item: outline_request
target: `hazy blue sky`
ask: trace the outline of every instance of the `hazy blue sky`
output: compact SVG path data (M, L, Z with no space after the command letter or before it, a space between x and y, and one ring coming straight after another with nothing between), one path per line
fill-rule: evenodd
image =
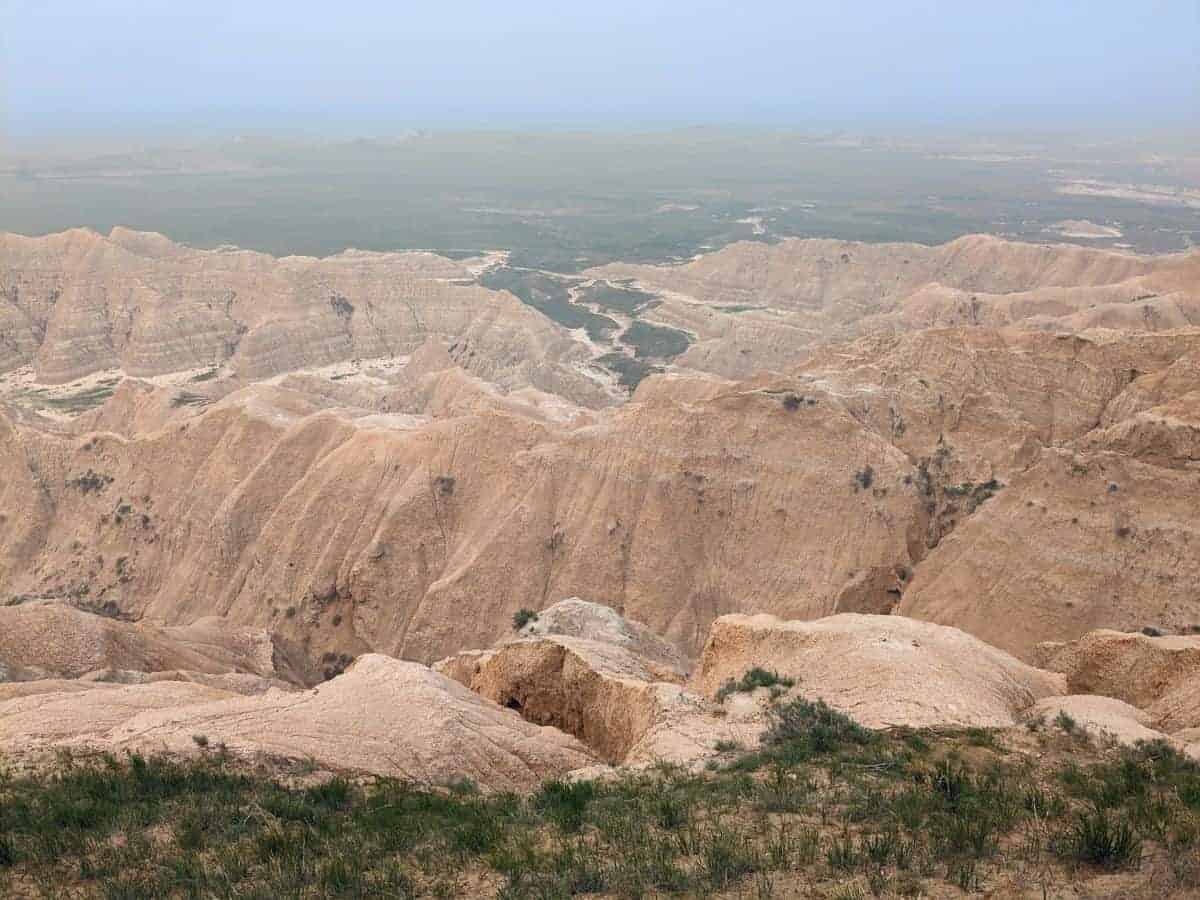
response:
M607 125L692 122L895 124L913 123L1030 124L1194 124L1200 117L1200 0L878 0L735 2L656 0L421 0L1 0L5 116L14 132L145 125L366 127L380 132L409 125Z

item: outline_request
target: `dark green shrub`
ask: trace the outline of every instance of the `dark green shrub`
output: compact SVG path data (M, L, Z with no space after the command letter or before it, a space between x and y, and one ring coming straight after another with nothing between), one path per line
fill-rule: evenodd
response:
M781 746L793 743L802 743L810 752L821 753L830 752L846 744L865 745L872 743L876 737L874 733L860 725L848 716L831 708L821 700L811 701L802 696L772 710L771 723L763 737L763 742L768 745Z
M596 799L598 792L596 784L590 781L570 782L552 780L544 783L534 799L534 806L554 822L565 832L576 832L582 827L584 816L590 804Z
M1066 854L1077 861L1109 869L1118 869L1134 865L1140 861L1141 851L1141 840L1130 824L1102 810L1096 810L1080 815L1063 842Z
M537 620L538 616L536 612L527 608L522 608L515 613L512 620L513 631L520 631L529 623Z
M720 703L733 693L744 692L751 692L758 688L781 688L785 689L793 687L795 683L793 679L781 676L777 672L764 669L756 666L748 670L740 680L728 679L719 689L715 697Z
M866 490L871 488L874 482L875 476L875 471L869 463L861 470L855 472L855 490Z

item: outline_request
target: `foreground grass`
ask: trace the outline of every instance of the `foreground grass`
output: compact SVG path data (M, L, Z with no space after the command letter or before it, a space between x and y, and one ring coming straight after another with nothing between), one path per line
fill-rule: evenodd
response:
M1002 747L990 731L872 733L821 705L798 701L781 707L761 748L726 755L701 774L665 768L598 782L548 782L532 796L483 795L466 783L433 790L393 780L290 785L210 751L200 761L131 758L63 759L51 773L0 779L0 892L7 896L136 898L497 896L503 898L683 896L818 897L919 896L984 889L1056 896L1056 884L1127 874L1129 885L1154 882L1155 897L1200 887L1200 768L1161 743L1126 749L1094 747L1079 735L1053 725L1027 737L1036 754Z

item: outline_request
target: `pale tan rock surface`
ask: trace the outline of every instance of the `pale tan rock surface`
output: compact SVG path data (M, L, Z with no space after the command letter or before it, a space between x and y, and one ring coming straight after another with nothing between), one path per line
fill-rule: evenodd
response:
M690 667L687 657L677 648L640 623L625 618L609 607L575 597L560 601L540 612L520 630L522 636L558 636L579 638L619 647L629 652L658 680L678 682L687 675Z
M120 621L83 611L58 601L29 601L16 606L0 607L0 661L11 679L78 678L96 670L121 668L146 673L175 669L211 675L241 673L262 679L287 679L293 672L271 636L266 631L235 626L216 617L205 617L187 626L161 627Z
M1040 719L1050 724L1064 714L1080 728L1092 735L1105 738L1124 744L1167 739L1167 735L1153 728L1151 717L1143 711L1116 698L1091 695L1069 695L1045 698L1036 703L1028 712L1029 718Z
M845 614L809 622L785 621L769 615L728 615L715 621L692 681L695 690L713 697L725 682L738 679L755 666L795 679L793 691L813 699L821 699L868 727L1010 726L1038 699L1063 692L1066 680L1060 675L1035 669L961 631L901 617Z
M554 729L534 726L421 665L369 654L356 662L346 673L314 689L293 693L273 690L261 695L244 697L201 685L166 681L122 686L97 682L33 682L0 686L0 750L17 755L62 748L114 752L129 750L145 753L196 754L220 745L238 755L310 762L333 771L356 771L438 784L469 777L488 790L529 789L544 780L593 763L593 756L573 738Z
M1200 580L1200 519L1194 514L1200 503L1200 483L1192 472L1145 463L1120 453L1045 449L1033 466L1014 477L1004 490L938 544L916 570L897 609L903 615L956 626L1023 658L1031 658L1035 645L1048 640L1070 640L1099 627L1137 632L1147 625L1180 632L1196 620L1195 584Z
M117 683L77 679L42 679L33 681L9 682L0 682L0 703L9 700L36 695L81 692L99 689L114 689L121 686Z
M1117 698L1139 708L1155 728L1172 735L1200 727L1200 636L1190 634L1156 636L1100 630L1072 642L1042 644L1034 650L1042 667L1065 673L1072 693L1100 694Z
M176 715L190 706L233 699L236 694L199 684L172 682L125 686L75 682L68 687L56 683L35 681L22 691L22 685L4 685L8 690L0 693L0 751L14 755L51 749L57 746L88 746L98 749L115 749L105 737L106 733L142 712L167 710Z
M1147 711L1159 728L1172 733L1200 728L1200 676L1193 675L1177 682L1167 691L1148 707ZM1200 737L1191 739L1200 742Z
M588 271L588 276L632 280L643 289L660 293L662 302L651 315L665 324L689 330L699 338L679 362L728 377L744 377L766 368L781 368L803 361L810 347L869 334L955 326L992 327L1016 324L1033 329L1074 331L1092 327L1155 330L1200 324L1200 253L1150 257L1077 247L1027 244L973 234L936 247L898 243L870 244L821 239L781 241L775 244L736 243L682 265L658 266L617 263Z
M124 615L175 624L214 614L306 644L312 657L377 650L427 661L505 636L514 611L566 595L598 597L693 654L713 618L727 612L768 612L795 620L844 612L901 613L957 626L1021 655L1043 640L1070 640L1096 627L1182 629L1197 619L1189 586L1196 578L1192 412L1183 369L1200 344L1200 331L1079 337L971 329L871 338L819 353L797 371L736 382L671 375L646 380L631 403L588 414L515 392L501 396L458 367L423 374L443 385L408 411L380 412L389 390L362 385L332 400L309 390L265 383L242 387L199 407L175 407L159 398L172 389L123 388L104 408L69 427L0 408L0 581L11 595L72 596L85 589L92 604L113 603ZM1113 419L1119 405L1142 423ZM366 391L368 408L345 406Z
M200 734L238 754L260 754L315 762L323 767L400 777L426 783L443 783L468 777L489 790L531 789L543 780L592 763L593 756L573 738L555 729L531 725L515 713L486 702L465 688L421 665L369 653L355 662L344 674L312 690L290 694L276 692L130 717L101 737L102 746L174 753L197 752L193 735Z
M323 655L377 650L427 661L502 637L519 607L542 608L550 596L596 596L687 650L697 650L713 617L728 610L772 610L791 617L826 615L836 609L886 611L898 599L899 574L924 552L924 507L909 459L829 395L790 410L785 384L736 384L696 403L664 391L578 426L496 408L420 422L388 422L318 406L304 395L271 385L247 387L148 432L64 434L0 413L0 509L22 509L0 529L0 577L10 592L62 596L86 587L93 603L113 602L125 615L182 624L215 613L244 626L273 629ZM874 483L867 490L856 481L869 465Z
M693 764L713 754L719 741L753 742L762 728L762 721L733 721L714 705L680 687L686 663L682 655L640 624L622 618L604 606L572 598L550 606L523 629L521 637L505 641L486 651L468 651L435 664L435 669L463 683L488 700L518 711L528 721L555 726L576 736L608 762L639 766L665 760L677 764Z
M78 683L94 683L124 685L146 684L160 682L187 682L204 685L235 694L250 696L263 694L271 690L289 692L302 689L294 683L241 672L213 674L181 669L149 672L124 669L102 669L87 673L79 678Z
M646 667L630 652L601 642L572 637L552 636L509 642L478 658L478 666L464 683L487 700L516 711L531 722L557 727L576 736L608 762L622 762L632 747L658 718L663 699L659 695L659 684ZM462 667L452 664L444 670L463 674Z
M838 612L899 613L957 626L1024 657L1042 640L1071 640L1096 627L1181 629L1195 622L1197 468L1200 464L1200 329L1180 327L1200 277L1200 254L1153 257L970 237L939 247L798 241L730 247L683 266L637 270L668 292L654 309L702 338L682 362L742 380L676 370L644 380L630 403L600 410L613 396L588 367L594 351L510 296L482 290L464 265L427 254L345 253L322 261L180 247L159 236L119 230L0 240L11 365L30 364L52 379L119 365L125 372L188 371L122 383L108 404L67 423L0 406L0 584L6 596L79 597L150 625L185 625L211 614L299 645L319 672L370 649L427 661L505 637L514 611L565 596L597 597L694 655L714 618L733 611L812 619ZM1066 335L1049 330L1099 310L1122 320ZM727 326L744 318L747 340L731 342Z
M1068 690L1074 694L1098 694L1117 698L1144 710L1188 681L1200 678L1200 636L1182 635L1149 636L1144 634L1097 630L1071 642L1042 644L1035 648L1035 661L1041 668L1066 674Z

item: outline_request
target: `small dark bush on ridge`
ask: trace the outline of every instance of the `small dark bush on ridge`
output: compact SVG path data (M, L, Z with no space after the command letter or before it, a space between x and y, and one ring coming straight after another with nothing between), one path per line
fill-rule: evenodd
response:
M716 697L719 702L723 702L731 694L739 692L750 692L760 687L767 688L779 687L785 689L793 687L795 683L793 679L781 676L776 672L767 670L757 666L748 670L740 680L729 679L719 688Z
M512 621L514 631L520 631L529 623L537 620L538 616L536 612L527 608L522 608L514 614Z

